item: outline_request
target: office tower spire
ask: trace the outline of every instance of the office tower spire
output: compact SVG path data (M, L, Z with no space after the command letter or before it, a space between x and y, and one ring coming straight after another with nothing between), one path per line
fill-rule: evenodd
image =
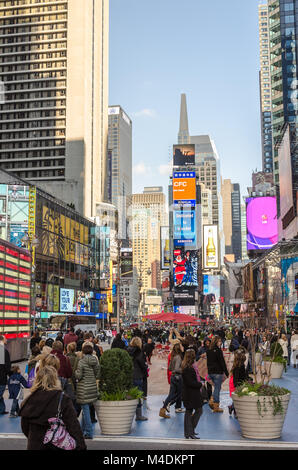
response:
M180 119L180 122L178 138L178 144L185 144L190 143L189 140L188 116L187 112L186 95L181 93Z

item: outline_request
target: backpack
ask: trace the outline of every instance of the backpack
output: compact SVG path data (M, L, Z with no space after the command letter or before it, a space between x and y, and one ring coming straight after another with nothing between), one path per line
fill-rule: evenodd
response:
M27 382L28 388L31 388L32 386L36 376L37 366L40 363L36 363L36 365L32 367L29 373L28 372L28 377Z

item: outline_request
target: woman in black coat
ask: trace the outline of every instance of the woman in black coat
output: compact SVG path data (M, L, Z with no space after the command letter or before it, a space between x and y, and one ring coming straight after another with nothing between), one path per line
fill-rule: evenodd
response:
M31 394L22 402L20 411L21 421L21 428L28 440L27 445L27 450L57 450L57 448L50 444L43 444L44 437L50 426L48 420L57 415L59 400L62 392L61 387L61 383L58 377L57 368L47 365L38 369L34 384L31 390ZM71 398L63 394L61 406L62 419L68 432L76 440L76 450L86 450L86 446L80 424L77 417ZM57 361L59 368L59 360L54 357Z
M144 382L147 375L147 366L146 362L145 355L142 348L142 341L139 337L135 336L130 343L129 348L128 346L127 351L133 359L133 385L139 388L144 394ZM146 421L148 418L142 415L142 403L140 399L136 411L136 421Z
M195 351L191 349L186 351L182 365L182 378L183 382L182 391L182 397L186 410L184 420L184 434L186 439L190 438L193 439L199 439L195 432L196 427L202 414L203 401L201 396L200 389L202 385L197 379L196 373L193 365L195 361Z

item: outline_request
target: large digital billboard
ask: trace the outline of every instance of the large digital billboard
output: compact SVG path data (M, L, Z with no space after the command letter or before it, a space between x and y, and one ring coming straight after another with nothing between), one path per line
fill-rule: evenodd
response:
M173 165L176 166L194 166L195 164L195 145L193 144L185 144L183 145L174 145L173 148Z
M285 303L288 307L288 311L294 313L298 313L298 294L297 289L298 267L298 257L283 259L281 261L282 282L283 292L283 298L285 299Z
M293 207L293 187L291 183L292 181L292 164L291 157L290 136L289 125L285 132L280 146L278 150L279 172L279 178L280 200L280 208L281 218L283 219L286 215Z
M177 288L194 287L198 287L198 254L196 250L186 250L182 249L175 249L173 259L173 270L174 286Z
M167 226L161 226L160 229L161 257L161 269L164 270L168 270L170 267L170 248L169 231L169 227Z
M133 277L133 252L132 248L121 248L120 272L120 274L122 279L132 279Z
M173 177L173 200L174 204L180 203L185 204L190 204L195 206L196 202L196 176L195 172L190 172L184 171L186 172L174 172Z
M203 257L204 269L217 269L219 266L219 252L218 229L218 225L205 225L203 228Z
M220 301L220 276L208 275L204 275L203 278L203 292L205 296L209 296L209 299L210 303L219 303Z
M196 242L196 227L195 208L190 206L181 206L181 208L179 211L178 209L173 211L174 223L174 245L194 245Z
M69 289L61 288L60 291L60 308L61 312L71 313L76 312L75 292L73 289Z
M246 199L246 210L247 232L247 250L267 250L273 247L278 241L277 207L276 202L276 197L255 197Z

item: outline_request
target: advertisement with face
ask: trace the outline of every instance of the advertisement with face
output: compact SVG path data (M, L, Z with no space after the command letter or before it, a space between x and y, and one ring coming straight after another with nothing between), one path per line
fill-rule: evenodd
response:
M203 228L203 250L204 256L203 254L204 269L216 268L215 269L219 267L219 254L218 231L218 225L205 225Z
M177 288L194 287L198 287L198 255L197 251L186 250L182 249L175 249L173 255L174 253L173 262L173 266L174 286Z
M195 245L196 241L196 227L195 208L187 205L183 206L182 205L180 210L173 210L174 224L174 245Z
M246 198L246 209L247 231L247 250L267 250L272 248L278 241L277 207L276 202L276 197L255 197L255 198Z
M175 205L180 203L185 204L189 204L195 207L196 201L196 176L195 172L184 172L174 172L173 177L173 201Z
M194 166L195 164L195 145L193 144L186 144L184 145L174 145L173 148L173 165L176 166Z
M76 312L79 313L87 313L91 311L91 307L90 292L77 291L76 296Z
M243 301L243 291L242 270L243 266L236 263L231 263L225 260L225 265L227 272L227 276L228 284L230 299L230 304L241 304Z

